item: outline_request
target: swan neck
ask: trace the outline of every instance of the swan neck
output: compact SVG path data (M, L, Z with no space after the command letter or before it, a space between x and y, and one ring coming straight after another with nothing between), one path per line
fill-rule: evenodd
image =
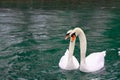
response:
M75 41L71 42L71 38L70 40L69 49L69 58L67 59L71 59L72 55L73 56L75 44Z
M81 58L80 63L82 63L80 64L85 63L85 59L86 53L87 43L85 33L84 34L83 30L80 29L78 33L79 38L80 42L80 56Z

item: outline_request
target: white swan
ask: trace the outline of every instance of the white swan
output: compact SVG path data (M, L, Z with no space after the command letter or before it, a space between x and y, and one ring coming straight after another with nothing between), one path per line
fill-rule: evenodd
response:
M74 70L79 68L79 63L75 57L76 56L73 56L74 49L75 41L73 41L71 42L70 40L69 49L67 49L65 53L61 58L59 62L59 66L61 69L68 70ZM69 35L72 31L73 30L69 30L66 35L66 40L69 36Z
M80 41L80 71L85 72L94 72L99 70L103 68L104 66L104 58L106 54L106 51L94 53L91 54L86 57L85 57L87 46L86 36L85 35L82 29L80 28L76 28L71 32L70 36L71 34L71 41L74 42L76 38L76 36L78 36Z

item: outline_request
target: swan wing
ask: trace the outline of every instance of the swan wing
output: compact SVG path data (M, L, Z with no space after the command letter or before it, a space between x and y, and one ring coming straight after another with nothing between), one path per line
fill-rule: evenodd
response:
M72 56L70 60L68 61L69 52L68 48L65 53L61 58L59 64L59 66L61 69L70 70L78 69L79 67L79 63L75 56Z
M74 55L73 58L73 63L75 64L75 68L78 69L79 67L79 63L76 57Z
M86 66L87 66L89 70L96 71L104 67L104 58L106 54L106 51L101 52L93 53L86 57Z
M67 64L68 56L69 53L68 48L65 53L61 58L59 62L59 66L61 69L65 69L65 68Z

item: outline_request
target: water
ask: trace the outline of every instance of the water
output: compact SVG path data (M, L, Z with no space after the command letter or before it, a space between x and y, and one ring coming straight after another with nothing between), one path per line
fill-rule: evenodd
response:
M68 8L69 9L32 9L4 8L0 8L0 80L119 80L120 78L120 23L120 14L120 7L116 6L104 6L93 8L93 6L91 7L85 7L80 9L78 8L73 10ZM83 73L78 70L72 71L67 71L61 70L58 66L59 61L62 56L68 47L69 41L70 40L64 40L65 35L68 30L72 29L77 26L77 27L81 27L84 30L87 37L88 44L87 55L91 53L92 52L97 52L106 50L107 51L107 55L105 59L105 67L102 71L94 73ZM79 43L77 39L75 50L75 55L79 61Z

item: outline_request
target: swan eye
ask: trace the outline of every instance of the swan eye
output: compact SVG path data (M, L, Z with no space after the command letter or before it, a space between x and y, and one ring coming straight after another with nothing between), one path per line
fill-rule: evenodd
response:
M70 33L67 33L66 36L69 36Z
M75 34L74 32L71 36L72 37L77 35Z

